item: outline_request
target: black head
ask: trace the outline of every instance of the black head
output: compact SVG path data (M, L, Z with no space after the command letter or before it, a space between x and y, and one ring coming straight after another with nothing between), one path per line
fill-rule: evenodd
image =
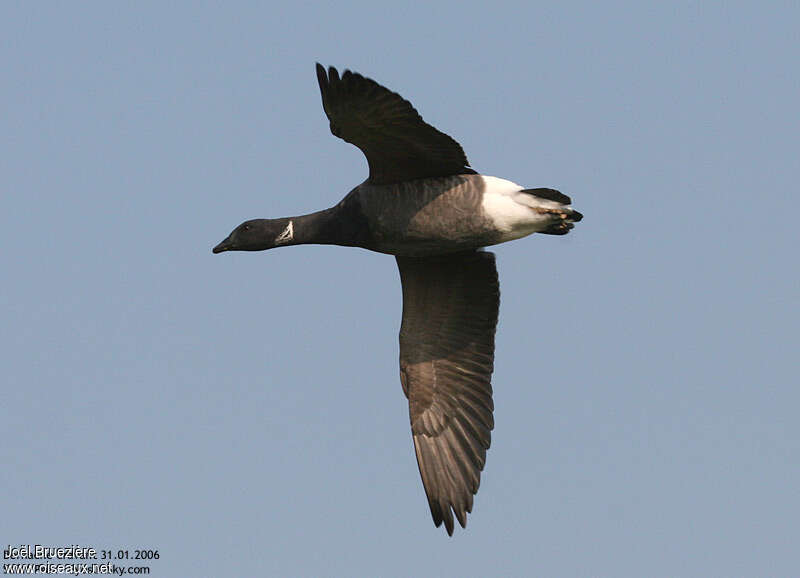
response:
M258 219L247 221L236 227L226 239L213 248L213 254L227 251L259 251L269 249L281 245L292 244L294 234L292 220L285 219Z

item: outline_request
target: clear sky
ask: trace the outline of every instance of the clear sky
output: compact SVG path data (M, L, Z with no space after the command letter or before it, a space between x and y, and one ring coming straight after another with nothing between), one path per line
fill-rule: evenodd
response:
M378 3L342 1L326 3L1 3L0 8L0 272L0 440L0 543L78 544L103 548L157 548L153 576L797 576L800 499L798 188L800 156L799 7L796 2ZM433 527L416 466L398 370L399 281L393 258L356 249L312 246L213 256L210 249L244 219L306 213L333 205L367 175L361 152L329 134L314 75L314 61L362 72L410 99L428 122L459 140L475 169L531 187L550 186L570 195L585 218L568 237L535 236L496 247L502 294L494 379L496 428L473 514L452 539Z

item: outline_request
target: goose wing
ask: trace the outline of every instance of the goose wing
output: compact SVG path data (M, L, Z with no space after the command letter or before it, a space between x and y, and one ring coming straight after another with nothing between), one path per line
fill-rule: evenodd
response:
M366 156L369 166L369 181L374 184L389 184L421 178L447 176L457 174L474 174L460 145L452 138L426 123L410 103L398 94L359 74L345 69L341 76L333 66L327 70L317 62L316 68L323 104L333 134L358 147Z
M403 291L403 313L400 334L400 370L403 389L409 401L410 421L418 465L434 522L437 527L444 522L448 535L453 533L453 512L463 528L466 524L466 514L472 510L473 495L477 492L493 428L491 374L493 370L494 340L499 304L499 287L494 254L486 252L467 252L442 256L417 258L397 257Z

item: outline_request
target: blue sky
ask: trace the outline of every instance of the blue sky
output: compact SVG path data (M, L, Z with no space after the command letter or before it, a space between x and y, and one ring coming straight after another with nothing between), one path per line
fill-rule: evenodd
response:
M345 1L327 4L4 3L0 9L0 116L1 354L0 541L6 544L76 544L105 548L158 548L154 576L486 576L793 576L799 569L796 539L800 509L798 346L800 283L797 186L800 130L797 3L462 3L383 5ZM361 152L329 134L314 75L315 61L360 71L410 99L428 122L460 141L475 169L531 187L550 186L569 194L586 219L567 237L535 236L496 247L502 294L494 381L496 429L473 515L452 539L433 527L417 471L397 366L401 290L393 258L360 250L311 246L256 253L212 255L210 249L243 219L301 214L333 205L367 175Z

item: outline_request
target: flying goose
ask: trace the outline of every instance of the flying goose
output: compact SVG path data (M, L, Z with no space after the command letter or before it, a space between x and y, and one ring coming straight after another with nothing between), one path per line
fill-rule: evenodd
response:
M461 147L455 140L425 122L409 102L372 80L350 71L315 65L324 108L333 134L361 149L369 164L369 177L351 191L334 207L307 215L245 221L213 249L214 254L229 251L257 251L298 244L328 244L357 247L396 256L402 285L403 311L399 339L400 380L409 404L411 430L419 469L435 526L443 524L449 536L454 530L453 513L463 528L477 492L494 424L491 379L499 301L499 287L494 254L480 249L535 233L564 235L583 217L571 207L570 197L550 188L526 189L508 180L482 175L471 168Z

